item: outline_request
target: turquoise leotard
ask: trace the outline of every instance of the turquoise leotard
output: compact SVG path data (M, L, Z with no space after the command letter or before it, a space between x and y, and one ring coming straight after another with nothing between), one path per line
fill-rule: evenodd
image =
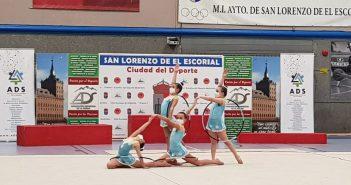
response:
M169 108L171 105L173 101L173 100L178 99L178 96L170 96L166 97L163 101L161 105L161 115L165 117L168 117L169 109ZM164 121L160 121L160 126L163 127L167 127L167 125Z
M130 153L130 152L133 148L133 142L131 140L125 139L121 145L119 147L117 157L116 159L122 164L125 165L130 166L134 164L136 160L135 159Z
M214 132L218 132L226 130L226 127L224 121L224 114L225 106L217 103L215 103L212 107L210 111L210 114L207 126L206 125L206 129Z
M170 158L183 158L187 155L189 154L189 153L185 147L182 143L182 140L185 135L184 131L176 130L174 127L173 129L170 136L170 146L168 154L169 154Z

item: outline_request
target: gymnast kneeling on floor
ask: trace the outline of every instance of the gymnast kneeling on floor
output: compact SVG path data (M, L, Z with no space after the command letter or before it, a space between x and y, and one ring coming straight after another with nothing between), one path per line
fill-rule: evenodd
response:
M143 150L145 143L145 141L140 133L144 131L149 125L151 123L155 116L151 116L147 122L145 123L138 129L134 132L127 138L125 139L119 147L116 157L111 158L107 164L107 168L109 169L122 168L132 168L130 167L137 168L160 167L165 167L172 166L165 161L144 162L141 152ZM135 150L137 155L139 158L139 160L136 160L129 152L134 149Z

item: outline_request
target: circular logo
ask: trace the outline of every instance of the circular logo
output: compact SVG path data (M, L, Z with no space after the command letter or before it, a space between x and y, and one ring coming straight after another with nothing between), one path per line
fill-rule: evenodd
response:
M204 84L209 84L210 82L211 81L207 78L206 78L203 80Z
M115 83L118 84L122 81L121 80L119 77L115 77L114 80Z
M144 93L143 92L139 92L138 94L138 98L141 99L145 98L144 97Z
M115 114L118 115L121 113L121 109L120 108L116 108L114 111Z
M186 99L188 99L189 95L189 94L185 92L185 93L182 94L182 96Z

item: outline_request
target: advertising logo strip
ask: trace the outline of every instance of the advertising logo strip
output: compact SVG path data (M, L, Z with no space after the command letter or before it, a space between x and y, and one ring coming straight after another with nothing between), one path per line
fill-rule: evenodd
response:
M227 128L227 133L229 137L234 137L242 128L242 132L252 132L252 57L246 56L224 56L224 69L229 71L224 83L228 89L228 93L226 98L231 100L237 103L237 105L228 101L225 112L225 121Z
M99 87L99 69L98 54L69 54L68 75L69 75L68 82L68 124L97 124L99 115L99 99L98 95Z

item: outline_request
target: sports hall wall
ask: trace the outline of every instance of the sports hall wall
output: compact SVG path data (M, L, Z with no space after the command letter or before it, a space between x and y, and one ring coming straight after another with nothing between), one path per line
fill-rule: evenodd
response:
M167 36L122 35L96 35L74 34L51 34L43 33L37 34L2 32L0 36L0 48L34 48L36 53L98 53L102 52L121 53L196 54L231 54L269 56L278 56L282 52L297 53L304 53L313 52L315 56L314 90L315 112L315 132L351 132L351 126L346 120L351 119L350 100L344 99L331 99L331 79L329 74L331 67L331 55L322 56L322 50L331 50L332 41L348 41L343 39L328 39L269 37L262 38L258 36L254 37L209 37L187 36L180 37L181 45L171 48L166 42ZM0 24L34 25L60 25L83 26L141 27L189 28L217 29L284 30L316 30L349 31L350 27L296 27L288 26L282 27L260 26L205 25L201 24L182 24L177 21L178 0L140 0L140 12L81 11L32 9L32 0L2 0L0 4ZM327 74L320 72L325 68L330 69Z
M239 38L192 37L182 37L180 46L174 47L167 46L166 37L162 36L99 36L73 35L17 34L1 34L0 48L34 48L37 53L97 53L102 52L139 53L178 54L233 54L248 55L271 56L279 56L280 53L288 52L295 53L311 52L315 53L315 72L314 76L315 86L315 132L351 132L350 125L344 121L350 119L349 108L349 103L340 100L337 101L330 98L330 74L323 74L318 70L321 68L330 68L330 57L325 57L321 55L323 49L330 48L331 40L297 40L281 39L277 40L271 39ZM268 42L271 47L266 47Z
M330 27L306 26L302 27L288 26L282 26L278 27L274 26L249 26L227 25L188 24L180 23L178 21L178 0L140 0L140 12L108 11L85 11L79 10L75 11L67 10L38 9L32 8L32 0L2 0L0 3L0 15L1 24L41 25L61 25L84 26L105 26L128 27L156 27L179 28L209 28L232 29L259 29L282 30L325 30L350 31L351 27Z

